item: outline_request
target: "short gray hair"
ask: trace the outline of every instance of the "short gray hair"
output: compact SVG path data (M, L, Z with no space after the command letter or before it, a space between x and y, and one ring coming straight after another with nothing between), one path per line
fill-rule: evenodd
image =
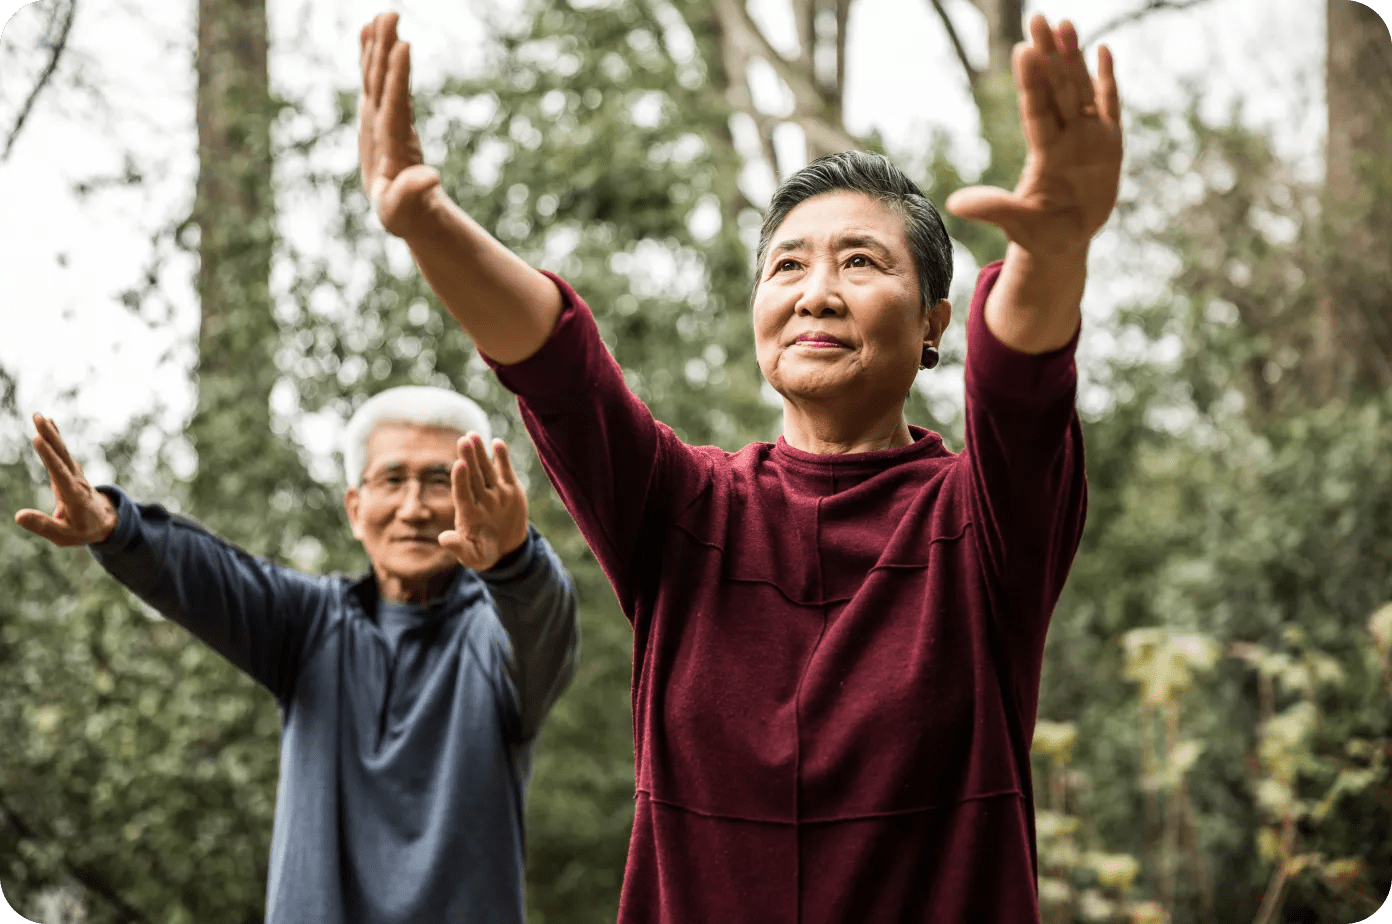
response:
M348 484L355 486L361 483L368 461L368 442L376 428L385 423L398 423L453 429L464 435L471 431L478 432L488 446L491 440L491 430L487 415L475 402L455 392L442 388L419 386L402 386L385 390L375 395L362 404L347 423L342 439L345 475Z
M756 293L773 234L795 207L814 196L837 191L860 192L874 197L901 217L918 272L921 298L925 310L948 296L953 270L952 244L939 213L914 182L884 155L855 151L849 151L819 158L794 174L781 184L772 197L761 227L754 288Z

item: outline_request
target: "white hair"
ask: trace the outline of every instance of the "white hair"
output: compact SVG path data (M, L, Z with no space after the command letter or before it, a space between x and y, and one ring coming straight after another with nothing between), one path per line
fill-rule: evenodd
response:
M486 413L473 401L453 391L435 387L403 386L388 389L375 395L362 404L347 423L342 440L345 474L348 485L358 485L364 475L368 461L368 441L377 427L386 423L399 423L453 429L464 435L471 431L479 432L487 448L491 441L491 430Z

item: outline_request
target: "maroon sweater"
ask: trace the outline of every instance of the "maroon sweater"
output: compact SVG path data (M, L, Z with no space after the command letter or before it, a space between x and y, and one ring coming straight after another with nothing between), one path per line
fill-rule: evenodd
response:
M1082 440L1075 408L1074 344L1040 357L1021 354L998 342L983 321L985 297L1000 270L995 264L982 272L968 318L965 450L952 454L936 434L914 426L910 446L846 455L813 455L779 442L753 444L736 453L684 444L628 390L583 301L558 278L565 304L555 331L533 358L495 370L520 398L522 414L547 472L608 576L634 631L633 698L637 807L619 914L619 922L684 924L858 922L1025 922L1038 920L1029 758L1046 627L1077 547L1086 509Z

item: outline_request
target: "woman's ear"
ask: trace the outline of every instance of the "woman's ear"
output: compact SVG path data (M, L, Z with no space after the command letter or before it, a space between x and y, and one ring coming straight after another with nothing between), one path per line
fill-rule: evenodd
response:
M952 310L950 301L944 298L940 300L928 309L928 322L925 330L924 343L935 347L939 345L944 332L950 323Z

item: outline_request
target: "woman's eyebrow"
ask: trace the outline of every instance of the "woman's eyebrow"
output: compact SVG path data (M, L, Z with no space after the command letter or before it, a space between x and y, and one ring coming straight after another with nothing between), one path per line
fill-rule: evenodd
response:
M848 234L836 238L833 243L836 250L841 250L861 247L873 250L887 258L892 256L889 249L878 240L870 236L858 234Z
M778 254L782 252L796 250L804 248L807 242L804 238L796 238L783 241L776 245L772 250L770 256Z

